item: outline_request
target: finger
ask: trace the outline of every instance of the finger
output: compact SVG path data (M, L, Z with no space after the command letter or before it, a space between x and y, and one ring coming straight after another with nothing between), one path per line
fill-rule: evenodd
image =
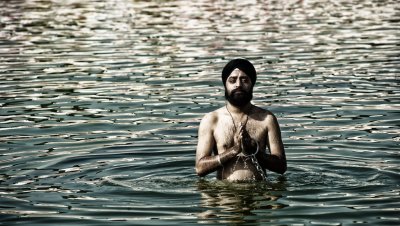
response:
M241 139L243 139L244 136L243 131L244 130L240 130L238 134Z

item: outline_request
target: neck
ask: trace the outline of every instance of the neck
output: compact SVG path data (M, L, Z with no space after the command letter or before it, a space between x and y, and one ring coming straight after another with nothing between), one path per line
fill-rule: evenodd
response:
M231 112L237 114L245 114L249 112L252 106L252 104L250 102L245 105L241 107L238 107L233 105L227 101L226 104L226 106L230 113Z

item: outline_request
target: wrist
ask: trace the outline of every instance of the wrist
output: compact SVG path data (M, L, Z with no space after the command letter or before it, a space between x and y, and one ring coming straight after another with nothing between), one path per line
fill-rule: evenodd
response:
M235 156L240 153L241 153L241 149L237 146L234 146L231 151L232 154L233 152L233 156Z
M220 167L221 166L223 165L221 161L220 155L218 153L217 157L217 161Z

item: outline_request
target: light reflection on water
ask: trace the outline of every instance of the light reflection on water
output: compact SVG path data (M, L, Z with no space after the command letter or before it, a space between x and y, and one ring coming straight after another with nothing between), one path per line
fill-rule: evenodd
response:
M265 2L243 1L44 1L27 0L0 3L0 220L0 224L59 225L119 225L176 224L301 225L397 225L399 206L399 101L399 9L395 1L271 1ZM237 57L247 57L254 63L259 74L253 102L274 112L280 120L289 167L284 177L269 172L268 183L232 184L217 181L211 176L199 181L193 170L198 123L202 116L224 104L220 73L227 60Z

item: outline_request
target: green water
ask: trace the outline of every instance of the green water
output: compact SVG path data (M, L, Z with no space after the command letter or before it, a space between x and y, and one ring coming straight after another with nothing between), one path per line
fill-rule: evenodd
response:
M0 2L0 225L221 225L400 225L400 192L400 81L400 7L397 1L255 1L78 1L17 0ZM282 176L269 172L267 182L238 184L217 181L214 173L201 180L194 172L194 163L198 124L204 114L224 105L223 88L220 76L223 67L230 59L245 57L253 62L259 75L254 92L254 103L275 113L280 123L288 162L288 172Z

